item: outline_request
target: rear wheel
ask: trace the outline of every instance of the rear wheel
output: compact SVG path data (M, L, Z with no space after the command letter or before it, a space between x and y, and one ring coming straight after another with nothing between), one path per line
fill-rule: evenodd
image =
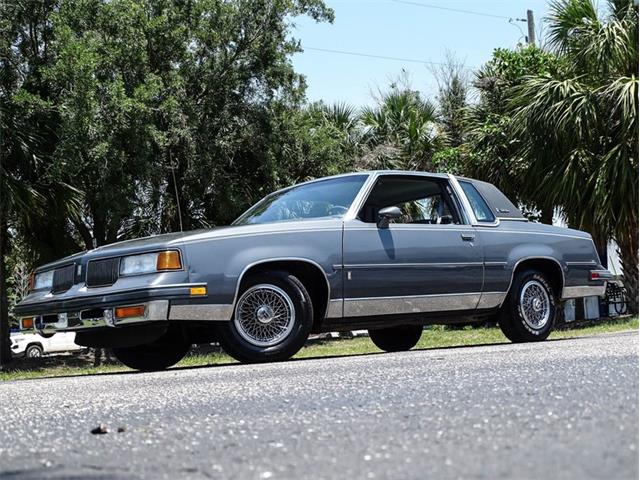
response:
M554 293L549 281L543 273L535 270L525 270L516 274L510 291L507 297L507 301L499 315L499 324L502 331L508 339L514 342L528 342L545 340L551 332L556 319L557 312Z
M113 348L113 352L115 356L120 362L129 367L136 370L147 371L154 371L163 370L177 363L186 355L190 348L190 344L186 342L181 337L179 333L173 335L165 334L153 342L141 345L129 347Z
M233 319L219 326L219 342L223 349L234 358L242 362L249 363L279 361L288 359L300 350L308 338L313 322L313 308L311 299L304 285L294 276L286 272L274 271L253 275L243 283L243 290L236 304Z
M369 330L369 335L374 344L383 351L390 352L404 351L409 350L417 344L422 334L423 327L419 325L408 325L401 326Z

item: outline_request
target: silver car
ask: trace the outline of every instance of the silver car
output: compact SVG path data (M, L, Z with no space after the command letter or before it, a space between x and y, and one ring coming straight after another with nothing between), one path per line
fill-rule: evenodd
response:
M285 360L298 352L311 332L368 329L373 342L384 351L408 350L418 342L424 325L458 323L495 317L507 338L515 342L545 340L554 326L561 300L603 294L610 273L602 267L589 233L530 222L497 188L487 183L451 175L395 171L375 171L324 178L296 185L270 194L238 218L231 226L130 240L74 255L37 268L29 295L15 307L15 315L39 332L74 331L79 345L113 348L116 356L129 367L144 370L166 369L185 356L191 344L218 341L232 357L246 363Z

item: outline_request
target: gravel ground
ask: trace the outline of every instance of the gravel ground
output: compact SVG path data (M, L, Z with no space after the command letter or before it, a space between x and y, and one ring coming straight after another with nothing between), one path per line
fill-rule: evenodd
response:
M3 480L20 479L228 478L249 479L288 478L417 478L600 478L613 479L638 478L638 332L632 332L531 344L482 346L297 361L260 365L236 365L180 369L156 373L134 373L19 381L0 384L0 476ZM102 422L110 432L100 435L89 433Z

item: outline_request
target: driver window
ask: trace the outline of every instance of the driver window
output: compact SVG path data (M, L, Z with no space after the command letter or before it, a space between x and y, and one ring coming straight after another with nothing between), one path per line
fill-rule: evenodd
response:
M381 176L377 181L358 216L360 220L369 223L376 223L378 219L378 212L383 208L395 206L401 210L402 216L390 223L411 224L460 224L460 219L448 189L448 183L444 180L425 177L396 175Z

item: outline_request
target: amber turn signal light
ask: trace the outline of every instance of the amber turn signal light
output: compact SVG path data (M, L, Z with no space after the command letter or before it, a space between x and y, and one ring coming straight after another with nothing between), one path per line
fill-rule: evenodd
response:
M22 321L22 329L33 329L34 327L34 318L24 318Z
M206 287L202 286L203 287L191 287L190 290L190 295L194 296L198 296L207 295L207 291Z
M170 250L168 251L164 251L159 253L157 259L156 270L178 270L182 268L182 266L179 252L175 250Z
M130 306L128 307L120 307L115 309L115 317L120 318L139 317L144 316L145 310L145 306Z

